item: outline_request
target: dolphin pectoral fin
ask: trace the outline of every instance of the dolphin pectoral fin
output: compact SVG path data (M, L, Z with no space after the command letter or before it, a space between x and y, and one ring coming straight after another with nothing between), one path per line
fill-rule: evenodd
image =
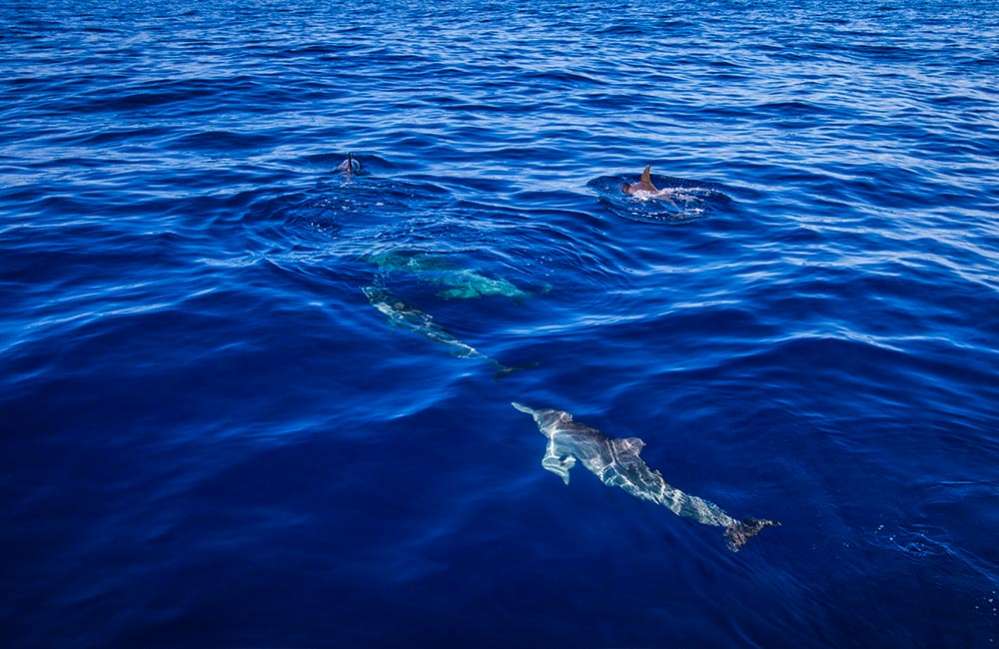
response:
M569 482L569 471L573 468L576 463L576 458L572 456L567 456L562 458L561 462L565 472L563 478L564 483L568 486Z
M542 463L543 468L560 476L566 486L569 484L569 472L576 463L576 458L571 455L565 454L560 454L556 447L555 442L550 440L543 458Z
M561 477L565 485L569 486L570 478L569 472L577 462L574 456L567 456L560 458L553 455L546 455L542 461L542 465L545 469L558 475Z

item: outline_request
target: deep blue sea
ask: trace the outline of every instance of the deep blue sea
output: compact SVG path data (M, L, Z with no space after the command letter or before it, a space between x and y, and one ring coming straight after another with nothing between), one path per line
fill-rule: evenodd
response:
M977 1L575 2L9 1L0 10L0 645L13 648L600 647L995 647L999 632L999 5ZM579 464L568 487L540 464L548 440L511 402L565 411L611 438L642 438L644 460L676 488L715 503L732 516L779 519L735 554L720 531L605 485ZM658 195L624 194L649 163ZM360 169L337 170L350 152Z

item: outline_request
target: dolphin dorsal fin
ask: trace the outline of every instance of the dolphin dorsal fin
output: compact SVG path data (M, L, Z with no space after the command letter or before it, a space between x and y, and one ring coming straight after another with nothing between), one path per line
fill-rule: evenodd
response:
M615 452L619 455L630 455L639 456L646 443L641 439L634 436L629 438L620 438L612 439L611 442Z
M644 169L641 176L641 182L650 184L652 183L651 176L651 165L647 165Z

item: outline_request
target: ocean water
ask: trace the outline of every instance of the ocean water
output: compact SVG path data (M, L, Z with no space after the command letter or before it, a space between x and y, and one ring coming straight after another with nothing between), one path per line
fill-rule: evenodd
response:
M12 1L0 7L0 645L17 647L994 647L999 641L999 12L994 2L580 2ZM511 401L564 410L611 437L641 437L644 459L678 487L736 515L781 520L733 554L720 532L608 487L578 466L568 487L540 465L547 441ZM648 163L664 196L643 200L622 193ZM360 162L361 174L336 172L348 152Z

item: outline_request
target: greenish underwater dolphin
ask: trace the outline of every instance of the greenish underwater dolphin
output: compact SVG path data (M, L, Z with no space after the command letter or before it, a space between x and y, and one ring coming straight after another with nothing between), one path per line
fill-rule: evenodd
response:
M740 521L732 517L715 504L698 497L689 495L669 485L658 470L651 469L639 455L645 444L640 438L608 438L599 430L574 421L571 413L552 409L533 409L514 401L513 408L532 416L539 429L549 440L542 464L545 469L559 475L565 484L569 485L569 472L578 460L606 485L619 487L635 497L664 506L678 516L693 518L701 524L723 527L729 549L736 552L765 527L781 525L776 521L748 518Z
M448 260L435 255L420 253L413 254L396 250L369 255L368 260L375 265L383 272L406 272L416 274L423 280L442 287L440 297L447 299L470 299L488 296L497 296L511 298L522 298L528 295L508 280L488 277L472 269L454 267Z

